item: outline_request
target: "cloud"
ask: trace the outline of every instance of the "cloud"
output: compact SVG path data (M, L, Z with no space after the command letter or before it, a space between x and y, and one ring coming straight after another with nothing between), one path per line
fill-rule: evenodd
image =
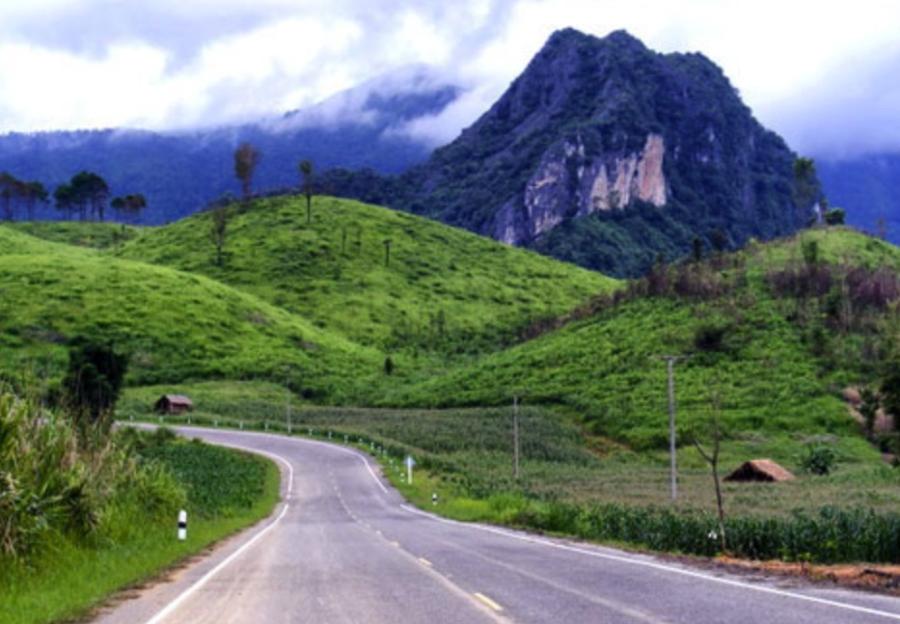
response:
M802 150L834 153L900 147L897 94L891 81L900 58L894 39L900 23L900 3L893 0L857 0L852 3L768 0L682 0L461 0L449 4L440 0L189 0L31 0L0 5L0 131L115 126L173 129L225 124L278 115L284 111L318 104L340 92L393 72L406 77L403 68L427 65L434 81L463 87L460 98L436 116L416 120L400 130L431 144L447 142L491 105L555 29L570 26L598 35L624 27L659 51L701 51L722 66L757 115ZM411 82L397 85L398 91L416 86Z

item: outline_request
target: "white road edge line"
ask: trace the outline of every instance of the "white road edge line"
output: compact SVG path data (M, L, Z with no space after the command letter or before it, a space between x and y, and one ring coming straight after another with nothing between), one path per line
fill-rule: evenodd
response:
M479 592L474 592L473 595L480 601L487 606L495 611L500 612L504 609L497 603L493 600L487 596Z
M292 441L302 443L322 446L352 455L361 461L366 467L369 473L375 482L385 494L389 494L388 490L372 469L370 463L362 453L356 450L350 449L336 443L327 443L302 437L292 436L281 434L225 429L216 429L200 427L182 426L176 425L174 429L196 430L206 432L230 432L237 433L241 435L247 435L277 439L283 441ZM252 452L256 452L255 450L245 449ZM235 448L246 448L244 447L235 446Z
M900 621L900 614L883 611L875 609L777 589L763 586L755 585L665 565L658 563L609 554L570 546L473 523L465 523L447 519L427 513L405 504L400 507L411 513L414 513L439 522L480 530L543 546L547 546L594 557L640 566L731 586L848 610Z
M291 506L285 502L281 512L274 520L234 552L199 579L149 620L145 624L157 624L161 622L173 612L190 596L202 587L216 574L223 569L248 549L278 524ZM288 480L287 497L291 496L293 485L293 467L286 459L275 454L228 443L219 445L259 454L280 460L288 469Z
M403 504L402 509L436 521L488 532L539 545L546 546L594 557L640 566L726 585L774 595L877 616L900 621L900 614L892 613L871 608L776 589L713 576L657 563L583 549L472 523L465 523L442 518ZM337 444L320 442L299 437L291 437L283 435L243 431L242 435L251 435L295 441L323 446L353 455L363 462L373 479L386 495L389 491L375 474L366 458L360 452L348 449ZM267 531L284 516L285 509L275 522L263 531ZM205 431L221 431L219 430L193 427ZM155 618L146 624L156 624L159 620ZM257 451L244 447L234 446L253 452ZM294 472L290 469L290 477L292 482ZM237 554L236 551L224 564ZM258 534L251 542L255 540L262 534ZM187 592L194 591L192 586ZM218 567L209 574L218 571ZM178 427L188 429L192 427Z

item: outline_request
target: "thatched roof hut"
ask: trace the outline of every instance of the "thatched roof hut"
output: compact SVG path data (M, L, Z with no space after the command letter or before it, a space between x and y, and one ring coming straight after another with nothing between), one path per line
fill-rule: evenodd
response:
M162 396L154 405L155 411L162 413L177 414L193 410L193 403L190 398L182 395L168 394Z
M779 482L793 480L795 477L792 473L773 461L768 459L756 459L745 462L725 478L725 481L748 482L748 481L765 482Z

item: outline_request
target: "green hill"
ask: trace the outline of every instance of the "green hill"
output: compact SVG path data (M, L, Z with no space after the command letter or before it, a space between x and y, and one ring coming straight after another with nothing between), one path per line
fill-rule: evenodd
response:
M678 420L683 442L689 441L688 432L709 420L714 393L721 403L722 419L730 438L756 452L788 457L811 436L826 435L839 439L849 452L874 457L865 447L839 393L847 384L875 382L881 361L897 351L898 328L886 306L861 304L855 283L878 274L896 284L896 272L900 265L900 249L849 230L815 230L768 245L752 244L746 251L699 265L689 264L656 270L657 280L665 282L665 293L633 294L654 281L653 277L633 287L619 302L596 301L596 313L543 336L397 390L384 401L392 405L444 407L506 404L515 392L528 403L552 406L577 416L589 431L642 450L663 449L667 442L666 366L659 356L669 354L691 356L677 365ZM773 284L786 275L803 275L813 245L817 254L816 267L829 274L830 285L818 296L777 295ZM851 310L845 327L841 310ZM686 295L690 289L706 292Z
M85 221L23 221L7 223L5 227L45 240L78 246L102 249L114 247L137 235L139 228L116 223L101 223Z
M93 251L48 242L0 228L0 342L0 368L10 374L33 369L36 374L57 377L65 363L65 342L75 336L84 335L112 341L132 354L129 378L131 384L178 381L188 378L242 378L267 377L288 380L296 391L323 401L337 400L356 383L381 372L382 359L377 352L359 346L257 298L204 277L130 261L115 259Z
M299 197L281 196L253 201L249 209L232 206L226 246L227 260L223 268L217 267L210 237L210 213L198 214L168 226L149 230L122 247L121 256L202 274L248 292L360 343L387 350L461 352L477 352L513 342L522 328L537 319L560 315L596 293L611 289L617 282L601 275L496 242L422 218L353 201L326 197L313 198L312 223L307 223L305 202ZM385 241L390 240L390 261L386 261Z

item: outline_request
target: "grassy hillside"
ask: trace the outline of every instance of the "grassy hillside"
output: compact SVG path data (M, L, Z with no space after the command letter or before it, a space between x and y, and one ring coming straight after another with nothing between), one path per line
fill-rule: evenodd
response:
M46 242L0 229L0 236L11 243L0 257L0 369L14 375L27 370L54 378L66 363L65 341L79 334L114 341L118 347L132 353L129 383L148 383L196 378L233 378L272 377L289 380L295 391L326 401L336 400L368 377L381 374L380 356L250 295L205 278L166 268L106 257L94 252Z
M3 226L41 239L78 246L102 249L114 247L136 236L140 229L135 227L116 223L40 221L28 222L10 222Z
M770 280L786 267L803 266L804 248L814 241L823 267L830 261L874 268L900 267L900 249L846 230L814 231L771 245L752 245L747 251L698 267L687 266L662 272L673 289L684 275L711 289L711 294L697 296L672 294L626 297L619 304L598 305L600 312L539 338L400 389L385 400L392 405L439 407L506 404L515 392L529 403L556 407L578 416L591 432L620 441L635 449L663 449L667 438L666 364L657 356L671 354L692 356L677 365L677 397L682 444L689 441L688 432L709 422L714 394L721 403L722 419L732 440L754 454L765 453L788 459L812 436L823 435L839 440L848 456L875 457L858 435L859 430L839 395L846 384L873 381L873 347L882 358L898 336L893 312L857 310L858 326L841 328L830 314L835 287L822 297L779 297L773 292Z
M227 261L223 269L216 266L210 236L210 214L198 214L168 226L147 231L122 247L122 256L165 265L207 276L256 295L360 343L388 350L418 350L452 352L477 352L512 341L522 327L535 319L559 315L596 293L610 289L616 282L603 276L412 215L342 199L314 197L311 224L307 224L305 201L299 197L284 196L254 201L248 210L232 207L226 245ZM390 262L386 264L385 241L390 239Z

